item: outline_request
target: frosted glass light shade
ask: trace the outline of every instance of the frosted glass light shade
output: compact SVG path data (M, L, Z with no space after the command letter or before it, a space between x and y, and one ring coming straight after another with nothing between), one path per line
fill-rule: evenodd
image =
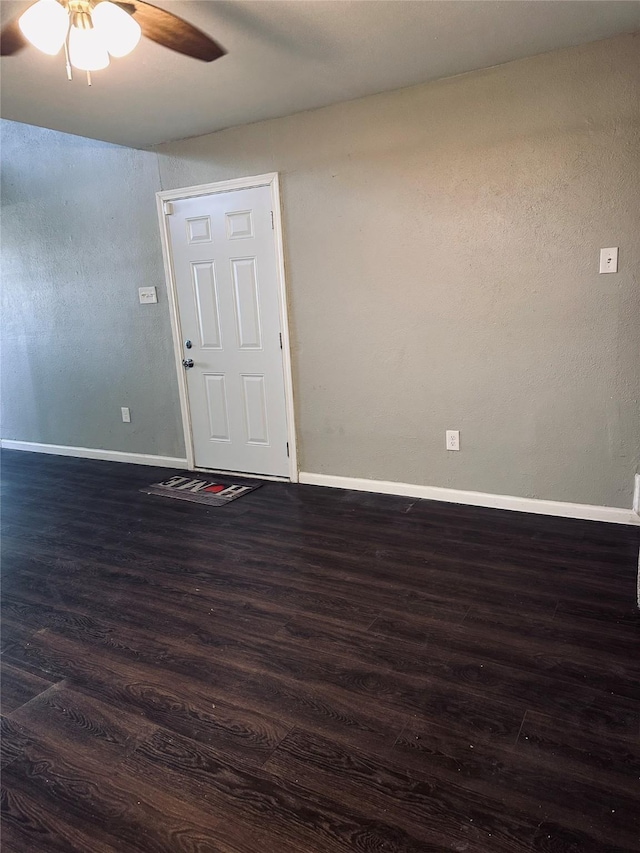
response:
M109 53L115 57L123 57L132 51L139 42L141 35L141 28L131 15L107 0L103 0L92 9L92 19L94 26L98 31Z
M56 55L64 43L69 27L69 15L66 9L56 0L39 0L35 4L29 7L19 19L19 27L23 34L36 48L49 55Z
M90 71L95 71L103 69L109 65L109 55L102 39L97 29L82 29L72 26L69 35L69 57L72 65L79 70Z

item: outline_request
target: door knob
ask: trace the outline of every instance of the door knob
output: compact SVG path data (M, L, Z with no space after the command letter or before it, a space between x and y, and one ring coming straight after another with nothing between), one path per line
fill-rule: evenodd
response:
M184 368L187 369L194 367L194 360L190 358L186 359L183 359L182 362Z

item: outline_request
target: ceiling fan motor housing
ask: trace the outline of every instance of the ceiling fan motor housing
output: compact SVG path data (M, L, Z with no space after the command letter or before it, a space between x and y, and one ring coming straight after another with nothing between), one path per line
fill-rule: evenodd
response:
M68 0L68 3L62 2L62 5L69 9L71 21L70 25L82 30L89 30L94 28L91 13L92 6L95 5L89 0Z

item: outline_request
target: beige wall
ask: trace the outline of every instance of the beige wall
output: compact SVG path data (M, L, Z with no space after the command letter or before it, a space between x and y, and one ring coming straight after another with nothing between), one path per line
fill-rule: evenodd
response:
M307 471L605 505L628 507L639 454L640 340L640 213L639 38L624 36L425 85L157 147L163 189L273 171L281 172L301 466ZM599 247L620 246L620 274L598 276ZM461 453L443 450L446 428L461 429Z

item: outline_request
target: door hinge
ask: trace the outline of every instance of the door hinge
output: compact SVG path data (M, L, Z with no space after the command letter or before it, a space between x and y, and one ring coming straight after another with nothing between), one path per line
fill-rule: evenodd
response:
M286 445L287 457L289 457L289 444L287 441Z
M273 211L270 212L271 218L271 225L273 231L274 229L274 215Z
M170 201L164 201L163 204L163 211L165 215L172 215L174 211L173 210L173 203Z
M282 335L281 331L279 334L279 339L280 347L281 351L283 348Z

